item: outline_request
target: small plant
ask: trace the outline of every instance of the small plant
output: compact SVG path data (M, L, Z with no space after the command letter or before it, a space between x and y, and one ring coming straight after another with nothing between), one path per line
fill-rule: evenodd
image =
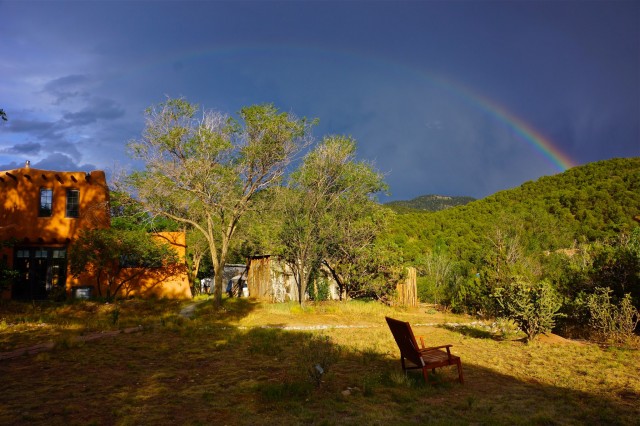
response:
M613 303L611 295L613 290L606 288L596 288L595 293L588 296L586 302L590 315L590 326L606 340L618 342L623 342L631 338L640 319L640 314L637 309L633 306L630 294L626 294L618 304Z
M111 312L111 321L114 326L118 325L119 321L120 311L119 305L118 307L117 304Z
M390 385L400 387L404 387L408 388L412 387L412 382L406 373L404 372L392 371L388 376L388 381Z
M507 318L498 318L492 325L492 332L498 335L501 339L505 340L509 340L513 338L518 334L519 330L518 326L511 320Z
M320 336L310 335L302 344L300 352L300 369L306 373L306 379L310 381L316 388L320 386L324 378L327 374L331 366L339 359L340 353L340 347L334 344L328 336Z

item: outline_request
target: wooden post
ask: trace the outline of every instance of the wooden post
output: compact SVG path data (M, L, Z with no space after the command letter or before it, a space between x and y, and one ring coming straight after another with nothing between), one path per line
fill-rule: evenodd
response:
M418 306L417 288L416 269L413 267L408 267L407 270L407 275L405 281L397 284L397 304L401 306L414 307Z

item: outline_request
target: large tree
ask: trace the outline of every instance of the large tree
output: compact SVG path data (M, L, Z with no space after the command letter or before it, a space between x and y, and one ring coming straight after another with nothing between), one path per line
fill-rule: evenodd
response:
M386 188L382 174L374 170L370 163L355 160L356 144L353 139L341 136L332 136L327 138L306 156L298 169L292 174L287 188L283 188L281 200L279 204L282 209L282 225L279 235L280 253L292 270L298 289L299 304L303 302L312 272L325 260L331 258L334 262L329 263L335 266L372 241L371 234L360 227L365 217L372 212L374 194ZM339 248L349 246L341 253Z
M215 111L204 111L182 99L171 99L146 111L146 127L141 139L130 143L133 157L142 160L146 166L144 171L131 174L132 190L149 211L183 223L202 233L207 242L215 272L214 291L216 303L221 304L224 267L232 240L240 220L252 207L254 197L260 192L281 182L288 166L295 157L310 141L310 123L291 114L278 111L273 105L259 105L242 108L239 113L240 121Z

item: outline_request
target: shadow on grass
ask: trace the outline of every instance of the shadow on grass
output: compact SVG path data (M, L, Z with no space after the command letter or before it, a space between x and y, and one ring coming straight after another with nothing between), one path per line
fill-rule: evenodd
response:
M624 397L598 395L532 381L528 382L495 371L463 355L464 386L448 380L456 376L455 369L439 369L432 385L426 385L418 373L402 374L397 348L388 330L377 328L353 330L293 331L274 328L240 328L236 323L257 308L258 303L249 299L226 300L219 310L208 302L199 307L193 320L173 323L133 335L123 335L33 357L24 357L0 364L1 424L189 424L193 425L224 424L471 424L633 424L639 413L637 391L627 392ZM473 340L487 337L466 335L467 354L473 351ZM365 346L367 341L376 341L376 346Z
M205 319L214 323L220 323L225 324L238 321L250 314L261 303L254 299L244 298L228 298L224 297L221 306L216 306L213 299L208 300L197 308L195 318Z
M452 332L458 333L468 337L483 339L501 340L498 336L488 330L482 329L476 327L463 325L458 326L442 325L437 326Z

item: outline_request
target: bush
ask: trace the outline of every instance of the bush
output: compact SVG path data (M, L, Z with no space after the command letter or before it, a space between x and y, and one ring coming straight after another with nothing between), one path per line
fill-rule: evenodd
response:
M308 293L311 300L318 301L322 301L329 300L330 296L330 292L328 280L324 277L318 277L308 288Z
M560 301L554 289L548 281L543 281L530 285L516 280L507 287L496 289L495 296L500 306L502 315L514 321L519 328L527 335L527 341L529 342L535 339L537 335L551 331L555 324L555 319L561 306Z
M626 294L616 305L611 296L613 290L608 287L604 288L598 287L595 292L587 297L586 303L590 316L589 324L604 340L618 342L623 342L632 337L635 329L640 319L640 312L632 305L631 294Z
M451 301L451 307L454 312L472 314L470 315L491 316L497 313L496 306L497 304L495 298L492 298L488 287L479 277L475 276L463 281L456 289L453 297Z

